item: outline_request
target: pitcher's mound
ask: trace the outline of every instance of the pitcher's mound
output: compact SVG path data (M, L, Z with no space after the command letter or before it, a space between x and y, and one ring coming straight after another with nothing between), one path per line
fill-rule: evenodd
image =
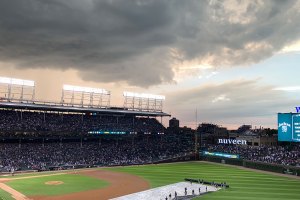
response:
M60 185L64 183L65 182L59 181L49 181L44 183L47 185Z

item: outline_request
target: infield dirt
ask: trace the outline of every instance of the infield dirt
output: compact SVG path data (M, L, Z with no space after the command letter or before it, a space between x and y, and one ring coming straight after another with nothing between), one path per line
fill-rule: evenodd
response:
M61 181L60 181L48 181L44 183L47 185L60 185L65 183Z
M91 200L104 200L113 198L133 193L145 190L151 188L148 182L140 177L124 173L114 172L99 170L94 171L77 172L75 173L96 178L109 182L110 184L109 186L101 189L84 191L80 192L75 192L75 193L57 196L30 196L29 199L38 200L84 200L82 199Z

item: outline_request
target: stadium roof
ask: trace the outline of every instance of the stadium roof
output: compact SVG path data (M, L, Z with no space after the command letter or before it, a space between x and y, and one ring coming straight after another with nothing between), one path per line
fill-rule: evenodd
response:
M125 108L117 107L113 107L101 108L76 106L64 105L56 103L44 102L35 102L29 103L15 102L11 102L4 101L0 102L0 108L22 109L28 110L47 111L68 112L89 113L109 114L114 115L126 115L147 116L157 117L172 116L168 114L163 112L152 111L130 110Z

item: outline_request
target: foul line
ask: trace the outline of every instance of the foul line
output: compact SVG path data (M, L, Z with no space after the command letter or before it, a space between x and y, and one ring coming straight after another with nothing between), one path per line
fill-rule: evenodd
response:
M0 183L0 188L5 191L9 193L15 200L29 200L29 198L28 198L23 194L15 190L9 186L3 183Z

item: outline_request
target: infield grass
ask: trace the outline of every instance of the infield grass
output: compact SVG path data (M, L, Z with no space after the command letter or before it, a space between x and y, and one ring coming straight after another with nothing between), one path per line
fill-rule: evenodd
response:
M131 174L137 175L149 181L152 187L157 187L182 181L186 178L204 179L208 181L225 182L230 185L229 189L224 190L205 195L197 199L206 200L285 200L300 200L300 180L291 178L242 169L232 166L227 166L210 163L196 162L187 162L185 163L166 164L154 165L110 168L104 169L107 170L130 173Z
M61 175L57 175L31 178L14 180L7 182L6 184L27 196L45 196L62 195L77 192L89 190L97 189L105 187L110 184L106 182L95 178L77 174L63 174ZM64 183L60 185L47 185L44 183L49 181L61 181Z

